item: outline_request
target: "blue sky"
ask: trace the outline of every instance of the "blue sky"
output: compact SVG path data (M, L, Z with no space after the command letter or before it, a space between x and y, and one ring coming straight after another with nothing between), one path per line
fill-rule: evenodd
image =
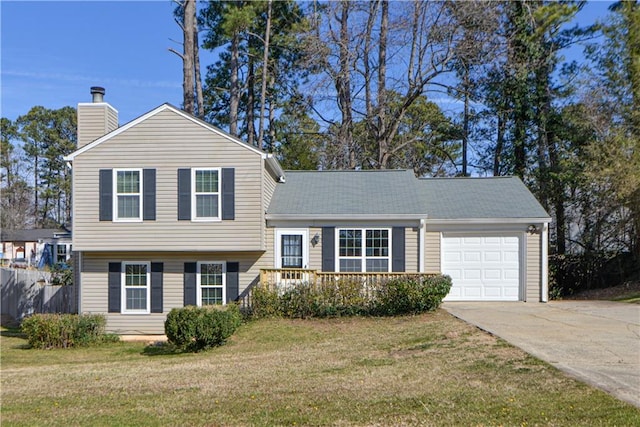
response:
M182 71L180 58L168 51L169 47L181 49L173 40L181 41L181 33L172 16L173 4L170 0L154 1L14 1L0 0L1 31L0 44L0 115L14 120L34 106L40 105L53 109L90 101L89 86L102 86L106 88L105 99L119 111L120 124L125 123L165 102L180 106L182 99ZM581 24L589 23L606 15L609 2L589 2L578 18ZM201 59L203 68L215 60L210 53L202 52Z

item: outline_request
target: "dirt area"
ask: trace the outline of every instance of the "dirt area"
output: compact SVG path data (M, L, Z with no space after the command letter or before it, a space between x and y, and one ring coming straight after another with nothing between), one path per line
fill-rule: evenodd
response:
M607 288L587 290L570 296L563 297L563 299L572 300L611 300L628 298L636 295L640 295L640 281L632 281L634 282L629 282L616 286Z

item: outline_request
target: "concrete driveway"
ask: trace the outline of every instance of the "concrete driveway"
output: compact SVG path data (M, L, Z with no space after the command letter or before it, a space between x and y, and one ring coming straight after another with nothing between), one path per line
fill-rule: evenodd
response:
M605 301L555 301L547 303L501 302L446 302L441 306L453 315L499 337L576 378L605 391L640 408L640 305Z

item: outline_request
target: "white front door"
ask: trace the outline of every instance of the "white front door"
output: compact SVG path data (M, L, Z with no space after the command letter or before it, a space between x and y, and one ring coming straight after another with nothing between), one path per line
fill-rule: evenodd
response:
M521 278L520 280L521 233L485 233L479 234L443 233L442 240L442 273L451 276L453 284L450 292L444 301L516 301L520 299Z

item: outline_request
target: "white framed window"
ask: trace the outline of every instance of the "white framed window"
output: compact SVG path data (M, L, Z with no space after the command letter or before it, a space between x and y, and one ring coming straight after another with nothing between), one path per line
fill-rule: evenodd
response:
M113 169L113 187L114 191L113 212L114 221L129 222L142 221L142 200L143 189L142 176L142 169Z
M122 263L122 277L121 281L122 285L121 308L122 313L131 313L146 314L150 313L150 262L142 261L126 261Z
M201 261L197 263L197 275L196 297L198 306L217 305L226 305L226 262L222 261Z
M275 235L275 268L308 268L308 256L309 238L307 229L277 229Z
M68 258L68 254L67 245L65 244L56 244L56 262L65 262Z
M337 271L342 272L389 272L391 267L390 256L391 230L387 228L372 228L370 229L346 228L336 230L337 235L336 242L337 250L336 265Z
M191 182L192 206L191 210L192 214L192 220L197 221L216 221L221 220L221 172L220 168L193 168L191 171Z

